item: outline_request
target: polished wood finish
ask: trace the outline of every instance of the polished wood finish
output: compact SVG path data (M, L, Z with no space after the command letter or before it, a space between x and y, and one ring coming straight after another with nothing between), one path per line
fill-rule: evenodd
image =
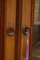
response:
M30 28L31 15L31 0L22 0L22 23L21 30L22 32L22 29L26 26L28 26ZM27 44L26 40L28 39L30 42L30 37L29 39L30 35L26 36L21 32L21 58L20 60L26 60L26 42Z
M10 27L14 29L14 32L15 31L15 27L16 19L16 0L5 0L4 11L4 60L14 60L14 56L15 44L15 32L14 33L14 35L13 36L9 36L7 33L7 29L11 28Z
M1 27L2 34L1 32L0 36L3 42L2 47L3 48L2 57L0 60L4 60L2 59L7 60L26 60L26 42L27 38L29 41L29 45L30 51L29 49L30 53L29 52L30 55L29 60L32 60L32 36L33 28L33 24L34 20L33 22L34 14L33 15L34 11L34 1L32 0L6 0L3 2L0 0L2 3L0 6L0 7L2 10L0 12L0 16L2 14L1 20L2 20L0 24L2 25L0 25ZM22 31L22 29L26 26L28 26L30 28L30 32L28 36L25 36ZM12 27L14 29L15 33L13 36L9 36L7 33L7 29L9 28ZM1 5L2 5L2 6L1 7ZM3 23L4 23L4 24L3 25ZM2 49L1 50L2 52Z
M20 60L20 54L21 42L21 27L22 15L22 0L17 0L16 3L16 32L15 45L15 60Z
M31 15L30 26L30 35L29 40L30 38L30 45L29 43L30 49L29 54L30 52L29 59L30 60L32 60L32 44L33 34L34 22L34 10L35 6L34 8L35 0L31 0Z
M4 56L3 58L4 48L4 41L3 37L4 39L3 32L3 22L4 18L3 13L4 15L3 10L4 12L4 6L3 2L5 1L1 0L0 1L0 60L3 60Z

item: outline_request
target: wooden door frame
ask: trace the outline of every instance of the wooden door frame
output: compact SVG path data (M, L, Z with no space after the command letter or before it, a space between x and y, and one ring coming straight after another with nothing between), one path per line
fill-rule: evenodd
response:
M30 34L30 60L32 60L32 40L33 28L34 16L34 0L31 0L31 21L30 22L31 26L30 24L31 29ZM4 28L3 27L4 23L3 25L4 19L4 1L2 0L3 1L0 0L2 4L0 8L1 10L2 8L1 13L2 11L1 15L2 13L1 18L1 33L2 31L1 35L2 39L1 37L2 41L2 44L3 42L2 47L2 57L5 58L3 57L4 51L4 44L3 40L4 42L3 38L4 39L3 35L4 37L3 30Z
M0 55L1 53L0 58L0 60L4 60L4 31L3 33L4 27L4 23L3 25L4 19L4 1L2 0L0 0L0 45L1 43L0 48L0 53L1 51Z
M32 46L33 34L34 22L34 8L35 0L31 0L31 16L30 27L30 45L29 43L30 49L30 57L29 55L30 59L31 60L32 60Z

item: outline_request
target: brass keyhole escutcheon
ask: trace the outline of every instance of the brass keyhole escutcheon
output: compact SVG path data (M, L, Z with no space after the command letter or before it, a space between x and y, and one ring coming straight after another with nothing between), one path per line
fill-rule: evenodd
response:
M13 36L14 34L14 29L13 28L9 28L7 31L7 33L9 36Z
M29 30L29 26L28 28L27 26L23 28L23 33L24 35L28 35L30 28Z

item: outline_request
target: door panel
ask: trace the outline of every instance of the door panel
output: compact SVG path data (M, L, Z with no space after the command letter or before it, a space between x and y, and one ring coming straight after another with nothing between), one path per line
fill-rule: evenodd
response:
M14 60L14 55L15 45L15 28L16 16L16 0L5 0L4 11L4 60ZM14 33L12 36L10 35L11 31L8 30L13 30L14 28L14 32L11 32ZM8 35L8 33L9 33L9 34Z
M22 21L21 32L22 30L21 35L21 60L27 60L26 51L27 53L27 40L29 44L30 39L29 36L30 38L30 33L29 31L28 35L26 35L23 33L23 29L26 27L28 27L30 30L30 26L31 14L31 0L22 0ZM29 46L28 45L28 47L29 47ZM28 52L28 54L29 54L29 53ZM29 58L29 57L28 56L28 58Z

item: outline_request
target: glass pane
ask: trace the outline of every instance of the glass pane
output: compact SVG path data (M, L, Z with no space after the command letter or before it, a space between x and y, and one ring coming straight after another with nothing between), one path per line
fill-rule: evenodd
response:
M32 60L40 60L40 0L35 0L35 4L34 8L35 6L34 11L34 27L33 32L33 36L32 49Z

